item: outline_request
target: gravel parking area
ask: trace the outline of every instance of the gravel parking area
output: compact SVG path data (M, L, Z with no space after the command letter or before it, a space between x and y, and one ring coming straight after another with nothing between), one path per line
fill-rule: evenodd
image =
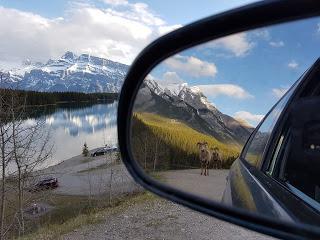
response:
M122 163L116 161L116 153L111 153L113 154L94 157L84 157L81 155L76 156L64 161L59 164L39 171L38 174L42 176L50 176L58 178L59 187L53 190L54 194L81 196L97 196L111 193L112 196L115 196L137 192L143 190L132 178Z
M95 225L87 226L81 229L76 230L64 236L63 239L68 240L97 239L119 240L124 239L169 239L178 240L193 239L197 240L222 239L242 239L251 240L258 239L269 240L273 238L260 234L245 229L219 220L202 214L181 206L162 199L157 198L154 200L133 205L123 211L117 213L112 215L106 215L104 223Z

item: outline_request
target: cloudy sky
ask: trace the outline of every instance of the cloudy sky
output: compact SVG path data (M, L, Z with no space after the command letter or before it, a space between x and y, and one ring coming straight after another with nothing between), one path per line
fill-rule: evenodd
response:
M320 49L320 17L259 29L230 36L201 45L180 53L168 59L152 71L151 75L163 86L181 83L186 83L190 86L197 86L220 111L234 117L245 120L253 126L255 126L288 89L312 64L319 57Z
M76 1L60 0L51 1L35 0L0 0L0 68L4 69L17 66L27 59L34 61L46 61L51 58L58 58L67 51L72 51L78 54L86 53L124 63L130 64L138 53L150 42L163 34L203 17L252 2L252 0L201 0L195 1L173 0L143 0L139 1L121 0L80 0ZM254 126L288 88L312 63L318 56L320 37L320 19L313 19L306 21L262 29L239 34L202 45L179 54L169 59L151 73L164 84L187 82L189 86L197 86L208 96L209 100L223 112L246 120Z
M36 61L45 61L50 58L57 58L67 51L73 51L77 53L87 53L125 63L130 64L141 49L156 38L165 33L202 17L217 13L235 6L240 6L253 0L230 0L226 1L210 0L191 1L187 3L181 0L175 1L166 0L162 1L154 0L145 1L109 0L56 0L52 1L34 0L0 0L0 62L7 65L19 63L27 58ZM183 11L177 10L183 6Z

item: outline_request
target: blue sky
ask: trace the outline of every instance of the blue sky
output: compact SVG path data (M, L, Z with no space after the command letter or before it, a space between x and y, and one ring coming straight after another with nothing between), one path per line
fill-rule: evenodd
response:
M177 0L173 1L165 0L160 1L158 0L149 0L145 1L128 1L132 4L140 2L146 3L150 7L150 11L164 19L170 24L186 24L204 17L236 7L251 3L256 1L250 0L229 0L225 1L217 0L209 0L191 1ZM45 17L53 18L62 16L71 3L76 1L62 0L47 1L39 0L30 0L26 1L20 0L0 0L0 5L5 7L18 9L24 11L29 11ZM77 2L90 3L100 8L105 8L108 1L98 0L93 1L89 0L87 1L79 1Z
M320 51L319 47L320 41L319 18L313 18L269 27L238 34L189 49L167 60L156 68L151 74L158 82L164 86L185 82L190 86L197 86L219 110L229 115L245 120L255 126L271 107L283 94L319 56Z
M2 65L12 66L28 58L34 61L44 61L49 58L56 58L60 56L66 51L73 51L77 53L88 53L129 64L146 45L161 35L196 20L225 10L252 2L252 0L232 0L224 1L212 0L190 1L162 1L150 0L145 1L109 0L57 0L53 1L33 0L0 0L0 35L2 42L0 49L0 61Z
M65 0L46 1L40 0L0 0L0 68L5 69L19 66L26 59L43 62L51 58L59 58L65 51L72 51L77 54L86 53L129 64L144 47L159 36L193 21L231 8L253 2L248 0L232 0L164 1L150 0L144 1L108 0L69 1ZM247 120L250 124L255 125L293 82L313 63L318 56L320 38L319 19L312 19L300 22L270 27L236 35L185 51L161 66L152 73L158 79L166 78L180 82L187 82L189 86L198 86L207 96L209 100L223 112Z

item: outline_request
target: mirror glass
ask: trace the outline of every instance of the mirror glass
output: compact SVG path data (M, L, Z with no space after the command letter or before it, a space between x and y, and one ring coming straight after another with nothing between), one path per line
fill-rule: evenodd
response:
M316 225L320 220L320 179L318 175L320 168L320 117L315 109L320 109L317 101L320 91L320 65L317 61L320 51L320 18L312 18L239 33L199 45L179 53L163 61L148 74L141 86L135 101L132 115L131 136L131 150L134 157L144 171L154 179L177 189L223 204L273 218ZM304 88L296 86L304 82ZM299 94L293 94L298 88Z

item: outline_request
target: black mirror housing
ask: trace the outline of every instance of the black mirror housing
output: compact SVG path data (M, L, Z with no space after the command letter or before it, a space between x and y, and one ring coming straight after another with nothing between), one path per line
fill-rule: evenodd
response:
M291 239L299 239L303 238L320 239L320 229L307 226L275 222L271 219L265 218L236 209L231 209L223 205L216 203L216 204L175 189L168 187L153 180L144 173L133 157L130 148L130 135L131 117L133 105L136 95L142 82L149 72L159 63L170 56L190 47L212 40L232 34L260 27L307 18L320 15L320 2L313 0L298 1L296 0L285 0L283 1L263 1L203 19L172 32L158 39L145 48L135 60L130 69L125 80L120 96L118 108L118 136L120 149L123 160L129 172L137 182L147 189L163 197L201 212L254 230L280 238Z

